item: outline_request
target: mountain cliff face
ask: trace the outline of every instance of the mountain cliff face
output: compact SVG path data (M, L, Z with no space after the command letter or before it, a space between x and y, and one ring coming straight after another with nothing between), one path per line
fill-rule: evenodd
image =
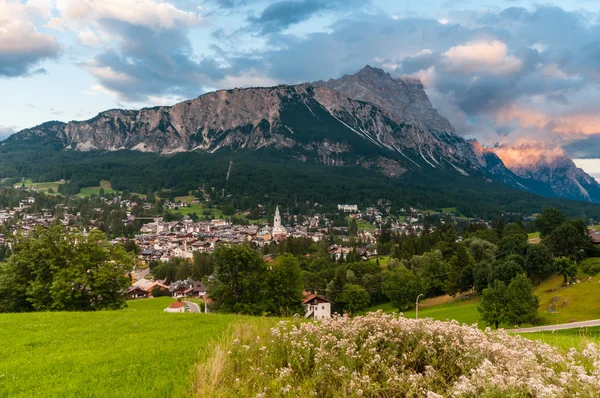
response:
M511 170L517 175L525 179L540 182L551 189L554 194L559 197L565 197L583 201L597 202L600 197L600 184L592 177L576 166L572 160L563 156L550 160L541 159L533 164L511 167Z
M587 190L589 195L576 198L592 201L600 200L600 193L589 191L585 173L576 176L571 172L563 185L553 179L548 189L544 169L538 174L514 173L506 168L500 158L475 142L469 142L455 134L451 124L433 108L420 82L395 78L381 70L367 66L354 75L347 75L342 78L290 86L225 90L214 92L168 107L145 108L140 110L108 110L87 121L50 122L13 134L3 145L22 143L50 144L79 151L100 150L112 151L121 150L151 151L166 154L186 151L255 150L275 148L296 161L316 162L334 166L357 165L392 176L399 176L408 172L424 172L434 169L466 175L477 175L536 193L552 196L570 197L581 191L570 187L576 182ZM558 178L557 170L564 170L558 166L550 170Z

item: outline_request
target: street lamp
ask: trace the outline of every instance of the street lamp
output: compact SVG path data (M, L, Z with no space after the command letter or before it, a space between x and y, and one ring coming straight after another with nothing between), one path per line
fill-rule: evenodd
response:
M424 295L422 294L420 294L416 299L416 318L414 319L418 319L418 312L419 298Z

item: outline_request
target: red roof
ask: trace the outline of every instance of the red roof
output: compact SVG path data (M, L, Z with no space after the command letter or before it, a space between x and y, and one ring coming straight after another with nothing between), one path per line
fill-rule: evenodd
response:
M307 304L313 300L316 299L321 301L319 302L326 302L330 303L331 301L324 297L325 296L314 294L315 293L311 294L303 301L303 304Z
M175 309L177 308L181 308L185 306L185 303L183 302L174 302L168 307L171 308Z

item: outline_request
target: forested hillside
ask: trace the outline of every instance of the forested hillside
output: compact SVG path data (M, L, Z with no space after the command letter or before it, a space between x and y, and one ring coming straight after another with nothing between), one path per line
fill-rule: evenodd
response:
M600 206L592 204L553 198L545 198L473 176L469 177L434 170L426 174L407 174L401 179L391 177L357 166L335 167L291 160L286 150L268 149L250 152L233 151L216 154L193 152L180 153L168 156L134 151L105 152L101 151L80 152L60 149L49 146L11 145L0 150L0 176L8 186L28 177L38 182L64 179L70 181L61 188L64 194L77 194L82 187L98 186L100 180L109 180L115 190L143 193L157 192L163 189L170 190L171 196L181 196L200 187L219 193L225 190L224 201L236 208L252 208L259 204L278 203L301 212L315 203L334 206L339 203L357 203L361 207L375 202L379 199L389 199L397 210L408 205L423 208L457 207L464 215L489 219L506 212L528 214L540 212L544 207L555 207L565 212L568 216L600 219ZM233 162L228 181L226 176L231 161Z

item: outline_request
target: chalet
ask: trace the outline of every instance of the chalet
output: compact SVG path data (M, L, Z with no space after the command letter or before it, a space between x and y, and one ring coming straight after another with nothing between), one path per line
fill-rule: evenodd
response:
M131 286L127 291L126 295L126 299L129 300L144 298L147 298L151 295L148 291L141 287Z
M304 299L303 304L305 308L306 313L304 318L317 319L326 319L331 318L331 306L332 302L323 296L315 293L310 294Z
M201 282L196 281L191 279L187 279L187 280L175 282L169 286L169 289L173 298L192 297L203 297L206 293L206 286Z

